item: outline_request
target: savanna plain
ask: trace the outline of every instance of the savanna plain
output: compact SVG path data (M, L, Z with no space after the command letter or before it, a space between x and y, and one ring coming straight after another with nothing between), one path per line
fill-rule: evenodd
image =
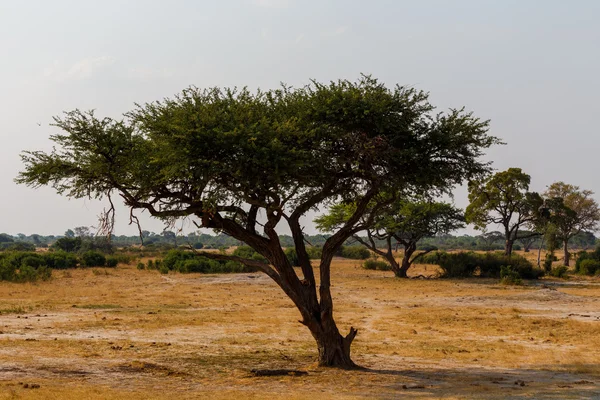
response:
M341 259L333 260L332 277L336 320L340 329L358 328L359 332L352 348L354 361L364 369L350 371L316 367L316 345L308 330L298 322L299 313L284 293L265 275L258 273L212 275L190 274L160 274L156 271L139 270L133 265L120 265L116 268L55 271L51 280L32 284L0 283L0 399L185 399L204 398L227 399L372 399L419 398L464 399L548 398L563 399L600 398L600 282L599 278L543 279L520 286L504 286L492 279L396 279L391 272L364 270L360 261ZM296 369L307 373L297 376L254 376L253 369ZM435 276L437 267L417 264L409 275Z

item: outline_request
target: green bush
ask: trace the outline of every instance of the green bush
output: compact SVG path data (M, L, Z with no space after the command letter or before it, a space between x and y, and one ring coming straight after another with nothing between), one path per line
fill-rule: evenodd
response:
M579 274L592 276L600 272L600 260L592 259L585 259L583 260L579 260L576 264L577 271Z
M288 248L285 250L285 254L288 260L292 266L298 266L300 265L297 253L295 249L296 248Z
M367 259L371 256L371 252L363 246L341 246L335 255L345 258L362 260Z
M305 248L307 249L306 250L310 259L321 259L322 255L322 247L309 246Z
M379 260L366 260L363 264L363 268L369 270L391 271L391 265L387 262Z
M261 255L255 251L252 247L248 246L239 246L234 250L232 254L235 256L240 257L246 259L251 259L253 260L267 262L266 258Z
M11 252L0 254L0 280L4 281L19 282L33 282L39 280L48 280L51 276L51 269L45 264L44 257L38 254L29 252Z
M563 278L565 278L567 274L568 270L568 267L564 266L558 266L554 268L553 267L549 274L554 277ZM587 261L591 261L593 260L589 260Z
M75 268L80 262L75 254L62 251L50 251L43 254L46 264L49 268L56 269L64 269Z
M117 267L118 263L119 263L118 258L113 256L108 256L110 257L106 257L106 266L109 267Z
M193 272L202 273L222 273L251 272L255 271L254 269L233 261L227 261L213 260L190 252L179 250L171 250L166 255L162 261L158 260L154 262L155 268L162 272L163 270L174 271L182 273L189 273ZM252 254L246 248L237 253L239 257L255 259L261 256L256 253Z
M500 283L504 285L522 285L522 279L519 273L510 266L501 266L500 271Z
M144 270L145 268L145 264L142 262L138 262L137 267L138 270ZM148 269L150 269L149 267Z
M82 254L81 258L83 266L90 267L102 267L106 265L106 257L101 253L97 251L91 250Z
M438 265L442 268L443 272L442 276L450 278L461 278L473 276L478 270L481 277L501 278L502 267L510 267L511 271L515 272L523 279L537 279L545 274L541 269L534 268L533 264L523 257L519 255L514 254L510 257L506 256L502 253L488 253L480 254L472 252L461 252L457 253L435 252L427 255L422 258L421 263Z

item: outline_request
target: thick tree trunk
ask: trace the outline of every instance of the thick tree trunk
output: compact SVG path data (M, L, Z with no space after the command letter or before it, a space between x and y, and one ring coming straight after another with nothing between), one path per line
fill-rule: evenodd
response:
M357 333L357 329L351 328L349 334L345 337L341 335L332 316L328 313L324 312L314 312L308 323L305 320L304 324L308 327L317 344L318 352L318 365L325 367L333 367L347 369L357 368L357 365L352 361L350 353L351 344Z
M416 245L408 245L410 246L405 246L404 253L401 263L400 267L397 272L395 272L396 277L401 278L407 278L407 272L411 265L410 260L413 254L416 249Z
M566 266L568 267L570 263L570 254L568 250L568 243L565 239L563 246L564 256L564 266Z
M512 254L514 240L508 239L505 242L505 255L510 257Z

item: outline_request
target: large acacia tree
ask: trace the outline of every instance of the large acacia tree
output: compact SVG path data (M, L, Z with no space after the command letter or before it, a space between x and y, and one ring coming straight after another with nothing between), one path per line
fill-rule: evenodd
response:
M310 331L317 343L319 364L325 366L354 367L349 348L358 331L352 327L346 336L341 335L335 322L331 292L330 265L336 250L351 236L364 228L362 217L367 209L376 210L395 199L388 194L408 190L445 191L467 179L473 179L488 172L489 165L479 159L485 149L499 141L488 134L488 123L462 110L434 113L426 93L401 87L388 88L374 79L364 76L356 82L340 81L323 84L313 82L307 87L252 93L247 90L189 88L174 98L138 106L122 119L98 118L92 113L72 111L54 120L63 133L51 136L57 147L51 152L32 151L21 154L25 167L16 182L36 187L50 184L62 195L78 198L88 197L113 199L117 193L132 210L141 209L160 219L191 218L198 226L223 232L251 246L269 262L261 262L222 254L204 253L208 257L235 260L258 269L275 281L300 311L301 321ZM325 242L316 275L306 250L301 219L306 213L322 204L340 199L357 203L353 215ZM300 267L296 271L286 257L277 232L279 224L287 224L292 234ZM111 206L105 221L114 221L114 210Z
M353 238L386 260L397 278L407 278L407 272L414 262L429 252L436 249L432 247L417 253L417 245L421 239L439 234L446 234L457 229L464 227L464 216L460 210L448 203L420 200L412 201L401 198L380 209L377 215L372 215L368 210L362 217L364 221L373 221L364 232L354 234ZM315 219L316 226L322 231L328 232L333 231L344 225L348 219L354 214L355 204L338 203L329 208L329 212ZM402 258L399 263L394 256L394 250L398 245L402 245L404 249ZM385 242L384 246L377 246L381 241ZM360 234L366 234L366 238Z
M509 169L481 179L469 182L469 204L465 212L466 221L474 224L476 229L485 230L489 224L497 224L502 226L505 242L505 255L511 256L515 240L526 237L526 234L518 234L521 228L531 223L535 218L536 205L542 202L539 194L528 192L531 177L519 168L509 168Z

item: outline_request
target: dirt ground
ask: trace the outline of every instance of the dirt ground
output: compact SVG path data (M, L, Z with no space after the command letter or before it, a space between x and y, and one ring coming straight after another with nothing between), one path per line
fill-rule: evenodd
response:
M529 398L579 399L600 398L600 279L543 280L520 287L503 287L493 280L394 279L390 272L362 270L359 261L334 260L332 277L336 320L341 330L347 331L351 325L360 330L353 346L353 359L366 369L354 371L316 368L316 346L307 329L298 322L299 313L276 285L260 274L203 275L195 274L160 275L157 271L139 271L133 266L120 266L115 269L55 271L51 281L34 284L0 283L0 399L191 399L196 398L237 399L393 399L397 398L482 399ZM254 377L249 370L291 368L309 372L304 376ZM412 275L436 273L433 266L417 266Z

